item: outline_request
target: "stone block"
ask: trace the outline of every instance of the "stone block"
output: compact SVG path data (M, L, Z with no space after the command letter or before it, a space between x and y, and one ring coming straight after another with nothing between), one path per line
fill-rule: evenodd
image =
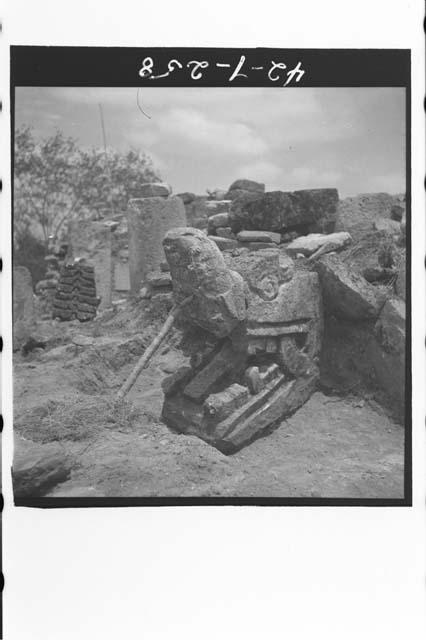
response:
M241 407L249 399L249 392L247 387L236 383L234 383L222 391L215 394L210 394L204 403L204 412L211 420L212 418L216 421L220 421L224 419L235 410Z
M405 350L406 325L405 316L406 311L405 304L402 300L396 298L387 300L381 312L375 327L375 334L382 347L389 353L399 353L403 354Z
M163 183L144 183L138 186L138 198L158 197L162 197L166 198L173 192L169 184Z
M57 443L39 444L16 436L12 473L14 492L15 497L32 497L44 495L50 489L68 478L72 468L71 460L66 455L62 446Z
M165 235L169 229L186 225L185 207L179 197L164 198L160 197L150 198L130 199L128 209L129 257L130 283L132 293L137 294L149 271L158 271L165 258L162 242Z
M267 243L271 243L280 244L281 240L281 235L270 231L248 230L242 230L237 235L237 239L243 243L248 242Z
M383 290L376 287L367 282L365 278L350 270L344 262L336 255L328 255L320 258L315 264L315 268L319 274L324 298L325 306L328 311L344 318L355 320L372 319L377 318L386 300L386 295Z
M318 252L325 253L340 250L349 245L352 241L350 234L346 232L336 232L338 233L324 234L310 234L305 236L301 236L289 243L286 247L286 252L290 255L296 256L299 252L305 256L310 256Z
M234 231L242 229L253 230L284 231L289 228L304 225L311 225L311 230L328 233L334 230L338 200L338 193L336 189L317 189L292 192L273 191L265 193L263 196L245 204L243 210L234 213L231 208L230 221Z
M244 179L237 179L230 186L228 191L243 190L243 191L256 192L265 193L265 184L257 182L252 180Z

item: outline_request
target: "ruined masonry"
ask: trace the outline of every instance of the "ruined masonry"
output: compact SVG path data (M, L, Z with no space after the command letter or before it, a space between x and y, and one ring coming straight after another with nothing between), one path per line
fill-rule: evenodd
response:
M161 264L165 259L162 243L165 233L172 227L186 225L185 208L182 201L179 197L169 195L170 191L165 188L161 189L154 189L151 185L141 192L148 193L146 197L135 198L129 201L127 214L128 226L128 239L130 279L131 293L137 294L149 273L160 269ZM162 193L162 195L150 195L154 194Z
M96 295L94 267L83 262L66 263L62 268L58 284L53 302L53 317L63 321L67 321L76 319L82 322L92 320L96 315L97 308L101 300Z
M251 254L246 250L237 256L228 255L226 260L214 242L199 229L183 228L169 231L164 240L164 248L170 268L176 302L192 296L182 313L181 323L192 362L164 380L163 388L165 395L162 417L171 428L200 437L226 453L234 452L260 435L276 421L293 412L305 402L315 388L319 373L316 362L321 346L322 314L320 289L317 274L307 272L294 273L285 262L281 268L278 248L267 249Z

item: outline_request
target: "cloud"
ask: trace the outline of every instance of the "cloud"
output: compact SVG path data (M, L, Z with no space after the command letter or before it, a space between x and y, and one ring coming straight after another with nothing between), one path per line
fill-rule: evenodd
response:
M266 160L261 160L246 164L240 167L238 171L238 176L235 177L245 177L249 179L259 180L265 182L274 181L280 178L283 174L283 168L273 162Z
M304 167L296 167L287 176L287 181L292 189L305 188L310 188L333 187L337 185L341 178L341 174L335 171Z
M263 139L249 126L240 122L229 122L216 120L195 109L188 109L174 108L164 114L162 118L157 121L157 125L161 133L181 139L199 147L234 155L255 155L266 152L267 147Z

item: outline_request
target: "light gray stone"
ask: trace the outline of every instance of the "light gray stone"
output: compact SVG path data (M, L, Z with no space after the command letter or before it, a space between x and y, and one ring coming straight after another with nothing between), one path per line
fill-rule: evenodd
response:
M130 200L128 208L128 237L130 281L132 293L137 294L148 273L159 270L161 264L165 259L162 243L164 237L168 230L173 227L185 226L186 222L185 208L180 198L174 196L167 198L158 197L136 199Z
M325 304L329 311L347 319L357 320L377 318L386 300L386 294L381 290L367 282L365 278L350 270L344 262L336 255L322 256L314 265L320 277Z
M241 242L254 242L271 243L280 244L281 239L281 235L279 233L275 233L271 231L247 230L242 230L237 235L237 239Z
M338 233L324 234L311 234L304 236L300 236L291 242L286 246L286 250L289 255L297 255L299 252L305 256L311 256L321 249L322 253L326 253L342 249L350 244L352 239L349 233L345 232L336 232Z
M138 186L139 198L154 197L163 197L167 198L173 192L169 184L163 183L144 183Z

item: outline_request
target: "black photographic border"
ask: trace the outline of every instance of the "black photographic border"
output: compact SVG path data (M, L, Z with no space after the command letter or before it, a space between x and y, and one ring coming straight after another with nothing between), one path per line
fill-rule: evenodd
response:
M13 186L15 88L24 86L69 87L141 87L146 86L187 87L191 86L206 87L270 87L283 88L281 84L271 82L265 74L236 78L234 82L229 83L229 74L216 67L218 60L234 69L243 54L247 64L270 64L270 60L283 61L292 69L301 61L305 73L298 83L289 83L288 88L317 87L404 87L406 94L406 209L407 213L406 246L406 340L404 474L404 497L399 499L356 498L212 497L53 498L36 496L14 497L15 506L47 508L162 506L262 506L337 507L383 507L412 506L412 435L411 268L411 49L281 49L273 48L103 47L10 46L11 159L11 182ZM184 68L154 81L138 74L143 58L151 56L162 71L166 70L169 59L176 58L182 62ZM209 61L208 70L197 80L192 79L185 67L190 60ZM11 208L13 221L13 191L12 187Z

